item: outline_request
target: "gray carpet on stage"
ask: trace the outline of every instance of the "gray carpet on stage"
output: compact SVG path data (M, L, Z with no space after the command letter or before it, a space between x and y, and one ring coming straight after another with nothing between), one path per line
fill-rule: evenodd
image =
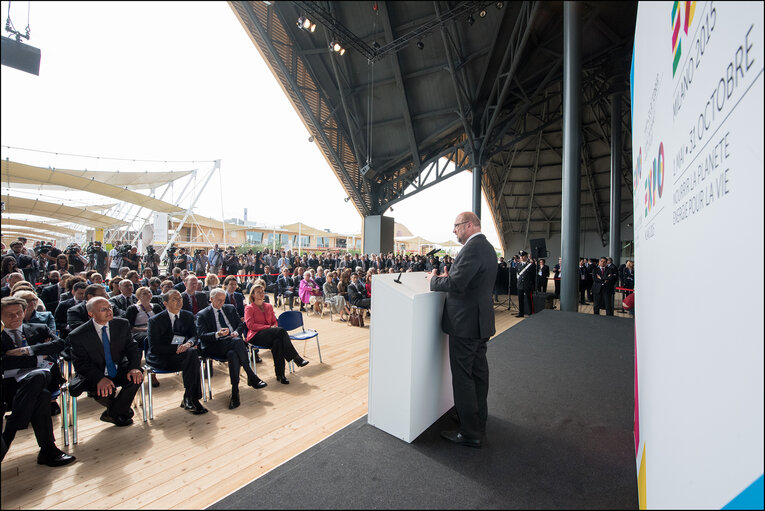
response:
M528 318L494 338L487 346L490 370L489 417L483 448L475 449L450 444L438 436L442 429L456 429L449 411L410 445L367 424L366 416L213 505L212 509L373 508L564 508L637 509L638 504L633 435L633 348L634 320L547 310Z

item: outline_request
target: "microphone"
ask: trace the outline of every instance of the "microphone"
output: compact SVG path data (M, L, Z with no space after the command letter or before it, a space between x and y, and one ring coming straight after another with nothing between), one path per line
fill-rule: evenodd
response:
M395 282L399 284L403 283L400 280L401 276L403 272L400 272L398 277L396 278L398 279L394 279L394 283Z
M430 251L426 254L426 257L430 257L434 255L434 254L440 250L441 249L436 248Z

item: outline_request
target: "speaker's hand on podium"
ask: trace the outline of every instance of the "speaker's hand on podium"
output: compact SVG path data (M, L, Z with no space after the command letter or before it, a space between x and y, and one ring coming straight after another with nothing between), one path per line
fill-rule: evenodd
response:
M429 283L430 281L433 277L437 276L437 271L438 270L434 269L433 270L425 276Z

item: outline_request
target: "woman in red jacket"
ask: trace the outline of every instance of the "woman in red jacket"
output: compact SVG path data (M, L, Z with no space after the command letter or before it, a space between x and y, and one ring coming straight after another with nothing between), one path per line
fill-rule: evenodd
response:
M292 361L299 367L303 367L309 363L298 355L286 330L279 327L272 306L264 301L266 284L261 278L253 283L249 297L249 303L245 308L245 322L248 329L247 342L255 346L271 349L274 360L275 369L277 380L283 384L288 384L289 380L284 376L285 361Z

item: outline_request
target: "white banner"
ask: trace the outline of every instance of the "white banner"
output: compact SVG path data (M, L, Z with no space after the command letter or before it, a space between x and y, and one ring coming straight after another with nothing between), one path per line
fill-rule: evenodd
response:
M634 201L634 237L636 249L636 450L641 508L684 508L763 507L763 331L761 259L763 252L763 6L761 2L640 2L638 10L632 68L632 130Z
M158 245L166 245L168 241L168 213L154 212L153 244Z

